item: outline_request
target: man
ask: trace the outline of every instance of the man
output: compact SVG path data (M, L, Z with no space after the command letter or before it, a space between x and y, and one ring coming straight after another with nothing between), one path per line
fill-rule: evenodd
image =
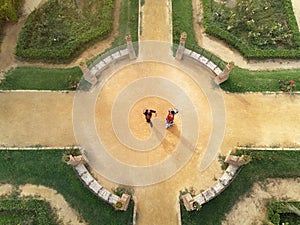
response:
M151 127L153 127L153 125L151 121L152 115L154 112L156 117L157 116L156 111L157 110L148 109L146 106L143 113L145 116L146 122L150 124Z

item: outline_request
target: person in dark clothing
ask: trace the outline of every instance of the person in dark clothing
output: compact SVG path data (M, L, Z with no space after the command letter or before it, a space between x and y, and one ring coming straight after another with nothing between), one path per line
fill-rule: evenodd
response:
M156 117L157 115L156 110L152 110L152 109L145 108L143 113L145 116L146 122L150 124L151 128L153 125L151 121L152 115L154 112Z

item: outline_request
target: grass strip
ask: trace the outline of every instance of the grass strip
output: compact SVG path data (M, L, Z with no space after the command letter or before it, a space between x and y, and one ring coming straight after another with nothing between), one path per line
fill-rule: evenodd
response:
M5 90L72 90L71 86L72 82L78 80L82 77L82 73L80 68L76 67L64 69L56 68L49 68L27 67L17 67L12 69L7 72L4 80L0 84L0 89Z
M220 85L223 90L230 92L237 92L241 93L248 92L263 92L268 91L275 92L280 91L278 80L289 80L291 79L295 81L296 85L293 91L300 91L300 69L283 70L263 71L251 71L237 67L232 70L230 74L230 78L225 82Z
M123 212L116 211L113 207L102 201L85 187L76 175L72 168L62 161L63 151L59 150L23 151L12 151L2 150L0 153L0 183L4 184L6 183L14 185L23 185L29 183L35 185L43 185L54 189L59 193L63 195L65 199L82 217L88 224L93 225L105 224L112 225L118 225L131 224L132 218L133 204L131 203L127 211Z
M248 164L244 166L234 181L226 188L224 192L211 201L203 205L203 207L198 211L187 212L182 206L182 225L194 225L198 224L205 225L219 225L225 218L225 214L229 212L241 196L249 192L255 182L263 181L268 178L293 178L300 177L300 169L299 165L300 155L300 151L273 151L245 150L238 150L239 155L246 154L252 156L252 161Z

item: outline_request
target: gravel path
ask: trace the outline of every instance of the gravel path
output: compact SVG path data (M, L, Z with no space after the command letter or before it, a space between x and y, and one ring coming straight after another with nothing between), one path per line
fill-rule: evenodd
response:
M0 132L1 145L11 146L15 145L22 146L36 145L38 144L50 146L68 146L76 143L73 133L72 117L73 93L64 94L60 93L0 93L0 127L5 127ZM237 94L224 94L227 114L225 135L221 149L221 154L225 154L234 146L241 144L269 145L281 143L292 145L299 141L300 127L295 123L300 112L299 94L294 96L286 95ZM193 98L198 98L201 105L196 109L200 119L201 129L199 140L194 153L185 167L167 181L154 185L135 188L135 193L139 200L139 225L157 224L172 225L177 223L177 215L176 206L179 190L186 188L193 187L198 191L205 189L215 182L215 177L219 177L222 172L216 158L205 170L200 172L199 165L204 156L204 152L209 141L211 130L212 112L198 109L209 109L209 102L203 92L198 90L197 92L189 92ZM157 0L151 4L146 0L143 9L143 27L140 40L156 40L170 42L171 38L170 17L170 1L166 0L162 2ZM299 62L268 62L250 63L243 60L236 52L231 50L218 41L201 36L199 41L225 60L231 61L233 56L236 64L253 69L288 68L299 67ZM141 120L138 113L134 113L130 123L136 136L147 137L148 131L135 126L133 122ZM116 184L109 181L98 174L101 182L108 187L115 187ZM0 63L5 62L9 65L20 65L12 57L3 62L3 54ZM91 56L88 50L84 58L77 59L76 63ZM166 151L158 156L165 157L172 153ZM132 162L137 160L133 157L125 157ZM164 108L166 103L162 101L162 112L165 112ZM102 49L97 47L92 52L98 52ZM173 129L168 135L177 134ZM172 145L171 141L164 150L169 150L168 145ZM12 35L17 35L17 27ZM125 83L128 76L123 76ZM101 116L95 120L101 121ZM96 129L101 127L99 122ZM173 136L171 140L178 140ZM146 53L141 55L146 58ZM100 108L105 112L105 107ZM7 68L1 65L1 69ZM103 96L111 96L111 93ZM121 149L115 147L115 151ZM117 145L110 143L113 147ZM144 101L139 104L144 105Z

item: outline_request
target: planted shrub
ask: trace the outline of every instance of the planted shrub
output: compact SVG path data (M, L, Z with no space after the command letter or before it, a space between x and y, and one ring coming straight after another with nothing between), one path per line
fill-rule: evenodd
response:
M21 0L13 0L15 1L7 0L0 0L0 21L3 20L13 22L17 22L18 18L18 12L20 8L21 4ZM1 25L0 27L1 29Z
M22 30L19 35L16 48L16 55L23 58L30 59L40 59L56 61L65 60L69 59L81 50L88 44L95 40L99 40L104 38L112 31L112 12L114 4L114 0L107 0L85 1L80 4L76 4L71 0L60 1L58 0L49 0L40 8L33 11L28 17Z
M295 17L293 11L292 5L290 0L277 0L273 1L269 0L256 1L238 0L233 8L224 3L218 3L208 0L203 0L204 18L204 23L207 33L223 40L237 49L247 58L261 59L270 58L300 58L300 35Z

